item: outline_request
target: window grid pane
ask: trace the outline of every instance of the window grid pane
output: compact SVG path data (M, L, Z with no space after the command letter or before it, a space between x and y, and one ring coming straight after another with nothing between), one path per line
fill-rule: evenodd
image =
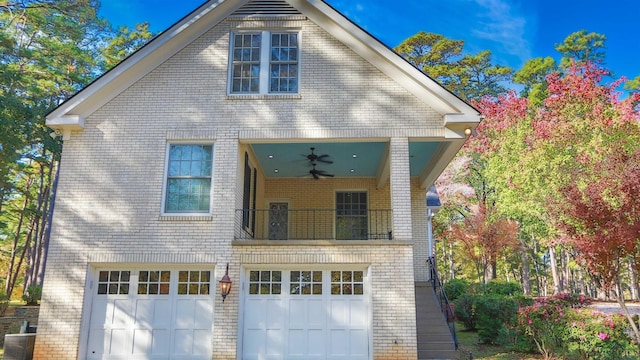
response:
M261 34L257 33L251 34L235 34L233 44L233 57L232 78L231 93L255 93L259 92L260 61L261 41Z
M138 288L138 294L143 295L168 295L170 290L170 271L139 271Z
M363 271L331 271L331 295L364 295Z
M97 294L104 295L108 294L110 295L129 294L129 289L130 271L99 271L98 281Z
M171 145L169 153L169 165L167 181L165 212L209 212L211 184L213 146L209 145Z
M281 294L281 281L282 271L250 271L249 282L249 294L254 295L271 295L277 295Z
M275 33L271 35L270 77L270 92L277 93L296 93L298 90L298 34L286 33Z
M210 271L180 271L178 277L178 295L210 295Z
M322 295L322 271L291 271L290 290L290 295Z

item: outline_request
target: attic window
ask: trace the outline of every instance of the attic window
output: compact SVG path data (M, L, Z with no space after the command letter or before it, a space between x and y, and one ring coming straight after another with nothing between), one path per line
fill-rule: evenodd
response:
M294 94L298 92L299 46L299 32L282 32L260 31L258 32L244 32L234 33L231 38L231 64L229 94Z

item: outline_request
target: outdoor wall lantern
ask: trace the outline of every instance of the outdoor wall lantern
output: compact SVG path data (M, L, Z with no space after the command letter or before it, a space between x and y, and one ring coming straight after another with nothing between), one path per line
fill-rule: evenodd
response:
M231 289L232 283L232 282L229 277L228 273L229 269L229 265L227 262L226 266L226 270L225 274L219 282L220 289L223 301L224 302Z

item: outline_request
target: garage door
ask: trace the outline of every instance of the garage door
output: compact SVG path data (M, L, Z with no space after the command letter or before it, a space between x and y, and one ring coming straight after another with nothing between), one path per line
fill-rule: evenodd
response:
M173 270L159 269L107 269L97 271L91 287L93 295L86 359L210 359L212 352L212 328L213 298L211 294L211 271L192 269Z
M242 360L293 360L298 359L313 360L342 359L363 360L370 359L370 298L366 278L366 271L345 269L319 270L297 269L293 270L247 270L243 293L244 297L242 347Z

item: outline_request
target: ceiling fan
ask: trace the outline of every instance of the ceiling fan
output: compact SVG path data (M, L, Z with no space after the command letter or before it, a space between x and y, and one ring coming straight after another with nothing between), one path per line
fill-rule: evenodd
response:
M318 155L314 153L315 149L314 147L311 147L311 153L307 155L302 155L305 156L314 166L316 162L320 162L324 163L331 164L334 162L332 161L327 159L330 155L326 154Z
M313 168L308 172L317 180L321 178L319 177L334 177L334 174L330 174L323 170L316 169L316 164L314 163L312 163Z

